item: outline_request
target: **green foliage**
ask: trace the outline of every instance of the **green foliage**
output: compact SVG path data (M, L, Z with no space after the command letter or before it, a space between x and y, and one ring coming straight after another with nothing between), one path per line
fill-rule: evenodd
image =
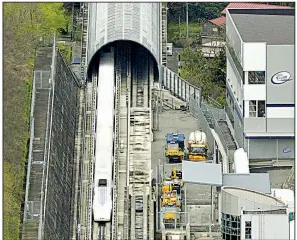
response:
M4 213L4 240L19 239L21 210L21 203L24 198L24 191L23 186L25 173L24 168L26 163L28 150L27 146L29 138L29 124L32 84L32 79L35 57L35 49L41 37L44 39L52 38L54 30L65 29L69 24L69 16L62 7L62 3L27 2L3 3L3 25L4 29L3 33L4 43L4 79L3 83L4 87L4 104L3 108L4 114Z
M220 2L222 3L216 2L212 3L208 2L190 2L192 3L188 3L188 16L189 22L195 22L203 20L209 20L213 18L219 17L221 15L221 11L230 3L226 2ZM182 2L170 2L172 3L168 3L168 21L178 23L179 17L181 18L181 21L185 22L186 18L186 2L180 3Z
M60 43L57 44L58 47L62 55L68 64L69 63L71 62L72 54L72 49L71 45L60 42Z
M205 97L209 96L224 105L225 101L225 90L224 86L225 80L225 64L224 53L221 53L216 57L212 59L208 59L204 57L201 48L197 48L193 49L187 46L181 55L181 61L185 62L184 66L181 70L181 77L188 80L189 82L198 87L202 88L202 95Z
M4 239L10 240L15 239L19 239L20 221L20 203L22 200L23 196L22 181L24 176L23 172L20 171L12 164L8 162L4 162L4 168L3 173L4 171L4 197L3 201L4 207L3 205L4 213Z
M16 24L10 24L15 32L18 39L23 38L28 38L35 43L41 36L43 37L52 36L54 31L61 28L63 29L68 26L69 18L66 13L64 8L62 7L62 3L46 3L42 2L36 3L20 3L4 3L4 19L8 25L10 21L14 20Z
M75 41L81 41L82 35L82 24L78 24L77 27L75 35L74 39L75 37Z
M190 41L188 42L185 41L186 35L186 23L181 23L180 25L181 39L179 39L179 24L177 23L169 23L167 27L168 36L167 37L167 41L170 42L174 43L176 45L180 45L184 46L188 44L190 44L196 41L200 38L201 31L201 27L199 23L189 23L189 36Z

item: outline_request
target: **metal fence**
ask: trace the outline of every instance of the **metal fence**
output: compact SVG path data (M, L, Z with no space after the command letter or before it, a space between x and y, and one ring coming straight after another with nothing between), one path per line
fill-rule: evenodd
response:
M30 121L30 137L27 173L24 212L22 235L22 239L28 239L33 236L37 239L41 238L42 223L43 215L43 203L44 199L43 190L45 182L45 173L47 164L45 164L46 160L46 147L48 144L47 138L48 126L48 122L47 120L50 114L51 90L49 81L50 75L50 71L43 71L34 71L31 106Z
M74 142L75 108L76 104L75 91L73 91L76 86L75 81L69 71L60 53L56 54L57 52L54 38L53 47L40 48L37 52L35 68L40 70L34 71L30 118L30 141L29 145L24 213L21 239L68 239L69 233L71 196L72 166L71 162L72 158ZM70 128L67 126L71 124Z
M158 225L156 227L156 231L161 231L162 229L162 222L165 229L165 230L172 229L181 229L186 230L186 227L189 222L189 214L186 212L176 212L172 210L171 212L167 210L166 209L166 214L174 214L176 218L172 219L165 220L165 212L158 212L157 214L157 218L161 220L160 221Z
M199 103L201 100L201 88L196 87L180 77L174 72L164 66L162 66L163 78L162 84L165 88L169 90L171 94L183 100L184 101L189 102L190 96L193 95L194 99L196 99Z

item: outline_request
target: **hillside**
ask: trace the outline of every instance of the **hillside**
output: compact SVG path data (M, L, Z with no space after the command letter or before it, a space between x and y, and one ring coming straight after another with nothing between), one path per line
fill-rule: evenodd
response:
M3 163L4 167L4 240L18 239L20 234L21 226L21 222L22 202L24 201L25 183L25 174L27 158L27 147L29 140L29 118L31 99L31 91L33 75L35 50L39 43L40 38L44 39L48 39L52 38L54 30L65 27L69 17L66 15L61 3L32 3L4 3L3 27L4 51L3 62L4 60L3 103L4 127L4 159Z

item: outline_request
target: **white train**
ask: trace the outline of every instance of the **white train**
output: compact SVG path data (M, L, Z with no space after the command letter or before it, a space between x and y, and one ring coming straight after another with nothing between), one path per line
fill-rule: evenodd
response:
M114 119L114 92L115 84L114 61L114 55L112 47L110 52L106 52L101 54L100 58L98 74L97 102L96 131L95 158L96 159L95 164L93 204L93 217L95 222L107 222L111 220L112 202L112 181L113 151Z

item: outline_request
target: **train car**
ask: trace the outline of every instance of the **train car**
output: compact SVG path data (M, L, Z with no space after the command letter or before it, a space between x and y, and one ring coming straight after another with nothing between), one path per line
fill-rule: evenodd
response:
M107 222L111 220L112 208L112 181L113 151L114 119L114 90L115 84L114 61L114 54L112 48L111 51L102 53L100 57L99 69L98 74L97 106L96 124L95 129L96 133L95 156L95 160L93 206L93 218L95 222Z

